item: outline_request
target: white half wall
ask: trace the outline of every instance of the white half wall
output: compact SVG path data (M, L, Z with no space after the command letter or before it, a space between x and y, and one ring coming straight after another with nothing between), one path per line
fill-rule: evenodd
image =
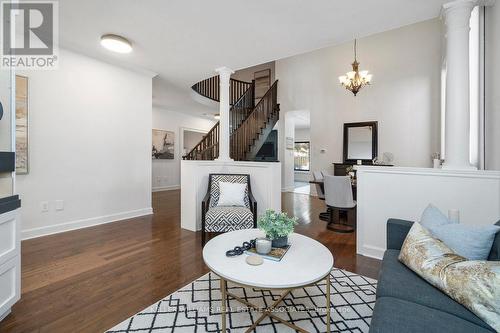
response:
M110 65L76 53L60 49L59 69L51 71L28 71L18 73L29 77L29 175L17 175L16 186L22 200L21 217L23 239L30 238L152 213L151 204L151 144L152 82L151 77ZM48 202L48 212L42 212L42 202ZM63 210L56 210L57 201L62 201Z
M475 225L490 225L500 220L500 172L494 171L455 171L426 168L405 168L395 167L357 166L357 253L363 255L381 259L386 248L386 223L389 218L396 218L414 221L418 221L424 209L431 203L447 215L448 209L459 209L461 223Z
M378 121L379 145L379 153L392 152L395 158L394 163L399 166L430 167L432 153L440 150L440 83L442 23L437 18L364 38L358 39L358 59L361 70L369 70L374 76L372 85L361 90L356 97L339 84L338 77L351 70L353 59L353 40L347 43L276 61L276 77L279 81L278 91L282 120L285 113L297 110L309 110L311 126L312 162L313 170L333 170L332 162L342 162L343 136L343 123L370 121Z
M500 64L498 60L500 59L500 2L497 1L496 5L490 7L486 7L485 28L486 47L485 72L485 155L486 169L495 170L500 170Z
M216 122L207 118L197 117L189 114L166 110L158 107L153 107L153 114L152 118L153 128L175 132L175 152L173 160L152 160L152 187L153 191L158 191L176 189L180 189L180 169L182 157L182 141L183 129L198 130L208 132Z
M266 209L273 209L281 212L281 163L277 162L229 162L207 161L193 161L183 160L181 163L181 227L188 230L196 231L201 229L201 202L207 192L209 175L211 173L221 173L250 174L250 179L252 192L257 202L258 215L263 214Z

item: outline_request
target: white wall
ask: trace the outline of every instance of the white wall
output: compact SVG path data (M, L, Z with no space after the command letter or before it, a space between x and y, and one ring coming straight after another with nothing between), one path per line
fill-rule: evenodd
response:
M386 248L386 223L388 218L395 218L418 221L424 209L431 203L438 207L446 215L449 209L458 209L461 223L472 225L492 225L500 219L500 172L494 171L455 171L426 168L393 168L369 166L357 167L357 253L364 255L381 259Z
M281 163L281 188L283 192L290 192L294 190L294 149L286 149L286 139L287 137L294 141L295 129L295 122L293 114L291 112L287 113L283 113L280 110L280 119L278 122L278 152L279 160Z
M254 79L254 73L258 71L261 71L266 69L270 69L271 75L271 83L272 85L275 80L275 62L267 62L269 63L265 63L247 68L235 71L235 72L231 77L231 78L243 81L250 82Z
M499 61L500 57L500 3L497 2L496 6L487 7L485 20L486 28L485 34L486 38L486 60L485 64L486 72L485 92L486 96L485 107L485 149L486 169L496 170L500 170L500 65Z
M395 157L395 164L401 166L431 167L431 153L439 150L441 42L441 21L434 19L358 40L358 59L361 63L360 68L368 70L374 74L373 85L360 91L357 97L339 85L338 76L350 71L353 58L353 42L331 47L276 61L276 77L279 81L279 97L282 113L295 110L309 110L311 121L312 165L315 170L332 169L332 162L342 162L343 124L348 122L371 121L378 121L379 129L379 153L392 152ZM326 153L321 154L320 149L326 149Z
M182 159L182 150L181 141L182 132L181 128L185 128L204 131L208 132L216 122L208 119L194 116L188 114L165 110L157 107L153 107L153 128L171 131L175 132L175 156L174 160L152 160L152 185L153 191L167 190L180 188L180 162Z
M51 71L30 71L19 73L29 77L29 168L29 174L17 176L16 186L22 200L21 216L23 237L27 238L151 213L151 106L152 96L151 77L113 66L78 54L61 49L58 69ZM64 210L55 211L56 200L64 200ZM49 212L41 212L41 204L44 200L49 203Z

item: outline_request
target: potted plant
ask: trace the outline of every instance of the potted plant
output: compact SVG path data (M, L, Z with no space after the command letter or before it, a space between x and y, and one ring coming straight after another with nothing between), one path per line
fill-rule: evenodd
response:
M265 214L259 217L258 222L258 227L266 233L266 237L272 240L272 247L285 247L288 243L288 235L294 231L294 227L297 223L297 218L293 217L288 217L286 213L280 212L279 213L272 210L266 210Z

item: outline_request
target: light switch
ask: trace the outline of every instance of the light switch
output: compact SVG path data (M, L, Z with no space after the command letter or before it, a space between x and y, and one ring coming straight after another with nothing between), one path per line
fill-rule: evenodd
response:
M40 202L41 213L42 212L48 212L49 210L49 202L47 201L44 201Z
M56 211L60 211L64 210L64 200L56 200L55 203L55 207Z

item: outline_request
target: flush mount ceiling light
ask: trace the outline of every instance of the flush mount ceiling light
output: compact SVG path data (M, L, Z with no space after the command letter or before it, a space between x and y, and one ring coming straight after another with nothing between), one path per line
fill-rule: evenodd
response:
M339 80L342 86L353 93L355 97L360 89L365 86L370 84L372 78L372 74L369 74L368 70L359 71L359 67L360 63L357 60L357 42L355 38L354 45L354 61L352 64L352 71L348 72L344 75L339 77Z
M130 41L123 37L118 35L112 34L106 34L102 36L101 37L101 45L107 49L114 52L121 53L130 53L132 50L132 45Z

